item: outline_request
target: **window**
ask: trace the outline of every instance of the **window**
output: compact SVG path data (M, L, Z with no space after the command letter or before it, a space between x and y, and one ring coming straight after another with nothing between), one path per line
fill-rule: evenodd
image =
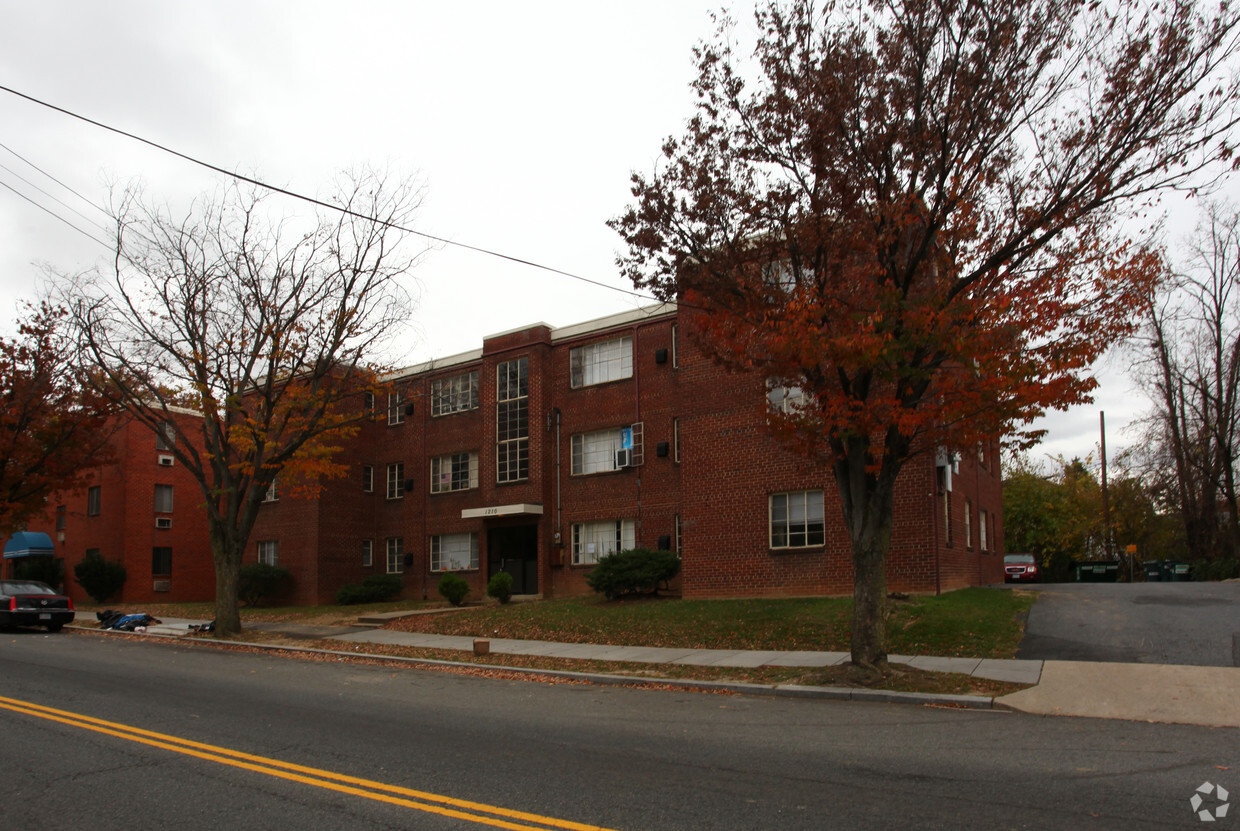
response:
M278 540L258 541L258 562L273 566L278 566Z
M369 493L373 492L374 486L374 468L370 465L365 465L362 469L362 484L363 492Z
M402 498L404 494L403 479L404 474L403 469L403 463L392 463L387 466L387 477L386 496L388 500Z
M682 552L682 526L680 514L676 514L674 522L675 532L675 549L678 555Z
M403 423L404 418L404 414L402 406L403 400L403 396L400 392L389 393L388 400L388 425L397 425Z
M375 409L375 394L370 391L364 392L364 413L373 413Z
M395 537L386 539L386 549L387 573L394 574L398 574L403 572L403 538L399 537Z
M523 357L515 360L501 363L497 366L496 418L497 436L497 483L505 483L523 481L529 477L528 436L528 359Z
M671 360L673 368L679 368L678 349L678 324L672 324L671 329Z
M55 527L57 531L64 531L67 523L67 508L65 505L57 506L56 513Z
M580 475L617 470L616 461L616 451L622 447L622 429L618 428L589 433L572 435L571 440L571 475Z
M823 490L771 494L769 501L770 529L770 548L798 548L825 545L825 535Z
M677 463L681 461L680 434L680 422L679 418L674 418L672 423L673 425L673 460Z
M171 513L173 510L173 485L166 485L156 484L154 496L154 510L158 513Z
M982 551L988 551L988 514L986 510L982 509L979 514L979 533L980 547Z
M279 497L278 486L278 480L273 479L269 485L264 495L263 502L273 502L278 501Z
M476 532L436 535L431 537L430 558L430 571L449 571L477 569L479 565L478 544L478 536Z
M152 552L152 575L159 576L167 576L171 574L172 558L172 547L153 547Z
M633 373L632 366L632 337L626 336L617 339L576 347L570 350L570 383L573 388L588 386L631 377Z
M972 528L971 517L972 507L971 500L965 499L964 520L965 544L967 548L971 548L973 543L972 538Z
M369 539L364 539L362 542L362 567L373 567L373 540Z
M572 526L572 562L576 565L597 563L600 558L609 554L635 547L635 524L633 520L623 520L577 523Z
M479 375L477 370L448 378L436 379L431 382L431 416L438 416L475 409L479 407L478 382Z
M945 529L944 536L944 543L949 546L953 543L953 535L951 509L951 491L944 489L943 494L944 518Z
M789 414L796 413L809 402L809 397L801 385L785 386L772 379L768 379L767 386L767 394L768 404L771 411Z
M156 449L162 451L167 451L173 449L176 435L175 426L172 422L166 421L161 422L156 432Z
M478 453L468 452L431 458L431 493L442 493L470 489L478 487Z
M92 516L96 516L100 514L101 510L101 486L93 486L88 489L87 508L87 515Z

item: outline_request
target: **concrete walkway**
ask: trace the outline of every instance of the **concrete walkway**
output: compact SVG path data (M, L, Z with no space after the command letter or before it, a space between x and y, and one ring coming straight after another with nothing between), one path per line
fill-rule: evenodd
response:
M995 699L993 705L1031 714L1090 717L1192 724L1221 727L1240 727L1240 668L1059 661L1007 660L890 655L888 660L925 670L964 673L980 678L1035 685L1022 691ZM491 653L556 657L585 660L734 667L827 667L846 662L847 652L708 650L580 644L491 638L488 645ZM380 644L473 653L475 638L351 627L261 623L249 627L298 637L328 639L353 644ZM918 703L946 703L990 706L990 699L966 696L936 696L878 691L783 686L778 689L804 695ZM147 634L184 637L198 621L168 619L148 629ZM770 689L751 684L754 691ZM747 685L717 685L739 688Z

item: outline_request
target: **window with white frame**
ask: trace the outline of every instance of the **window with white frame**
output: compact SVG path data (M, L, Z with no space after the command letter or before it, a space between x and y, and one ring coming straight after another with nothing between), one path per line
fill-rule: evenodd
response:
M404 494L403 478L404 476L403 463L392 463L387 466L386 499L395 499L402 498Z
M476 370L451 377L436 379L431 382L431 416L439 416L476 409L479 407L478 379L480 374Z
M93 486L88 489L87 512L87 516L96 516L100 514L101 510L101 486Z
M972 505L971 500L965 499L964 520L965 544L967 548L971 548L973 544L972 533L972 523L971 519L972 509Z
M362 567L373 567L373 539L364 539L362 542Z
M374 468L370 465L364 465L362 468L362 484L363 492L369 493L373 492L374 486Z
M158 513L171 513L173 510L173 501L174 489L172 485L156 484L154 494L154 510Z
M388 425L397 425L403 423L404 418L403 401L403 394L398 392L394 392L388 394Z
M403 538L399 537L386 538L386 569L387 573L403 573Z
M672 324L671 329L671 352L672 368L679 368L678 341L678 324Z
M616 451L622 447L623 435L622 427L582 434L576 434L571 437L571 475L580 475L617 470L616 461Z
M632 358L632 336L626 336L614 339L575 347L570 350L570 383L573 388L582 387L630 377L633 373Z
M454 534L432 535L430 543L430 568L431 572L442 571L476 570L479 566L478 537L477 532L467 532Z
M273 479L273 480L269 485L264 495L263 502L273 502L278 501L279 497L278 484L278 480Z
M673 419L673 451L672 455L674 462L680 463L681 459L680 426L680 420L678 417Z
M258 562L272 566L278 566L278 540L258 541Z
M789 414L797 412L809 401L809 396L801 385L786 386L773 379L767 379L767 394L768 404L771 411Z
M595 564L602 557L620 551L635 548L635 521L630 519L575 523L572 527L572 561L574 565Z
M798 548L825 545L825 533L823 490L804 491L772 494L769 498L770 537L770 547L778 549L787 548Z
M165 451L172 450L175 444L176 431L173 422L167 421L162 421L156 431L156 449L160 451Z
M478 453L472 452L446 455L432 458L430 466L431 483L430 487L431 493L441 493L478 488Z
M983 551L989 551L988 538L988 512L983 508L979 513L979 533L980 549Z
M529 407L528 358L523 357L497 364L496 417L496 481L500 484L527 480L529 476Z
M366 413L373 413L375 409L375 394L371 391L365 391L363 398L363 411Z

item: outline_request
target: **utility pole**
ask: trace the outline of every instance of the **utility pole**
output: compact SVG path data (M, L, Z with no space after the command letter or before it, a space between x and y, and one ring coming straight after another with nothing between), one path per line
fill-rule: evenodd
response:
M1101 453L1101 490L1103 522L1103 550L1107 559L1111 559L1111 524L1109 506L1107 475L1107 460L1105 422L1105 413L1100 411Z

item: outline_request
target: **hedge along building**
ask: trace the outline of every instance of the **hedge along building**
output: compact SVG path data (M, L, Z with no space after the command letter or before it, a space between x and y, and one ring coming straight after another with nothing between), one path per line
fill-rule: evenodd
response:
M766 428L768 409L787 400L758 376L730 372L714 364L692 344L692 316L667 303L563 328L537 324L484 338L482 349L411 368L396 375L388 401L365 401L375 414L336 458L348 467L346 476L326 481L316 499L282 498L276 488L260 512L245 558L278 564L293 573L286 601L304 604L332 602L339 587L377 573L401 573L406 597L435 598L441 573L452 571L467 579L474 599L483 596L488 578L501 570L513 574L513 593L558 596L589 592L585 577L601 555L628 547L671 548L683 558L676 588L690 597L848 594L852 589L851 551L830 469L785 451ZM892 590L930 592L1001 580L1002 514L997 440L965 453L926 455L907 464L899 480L888 573Z

